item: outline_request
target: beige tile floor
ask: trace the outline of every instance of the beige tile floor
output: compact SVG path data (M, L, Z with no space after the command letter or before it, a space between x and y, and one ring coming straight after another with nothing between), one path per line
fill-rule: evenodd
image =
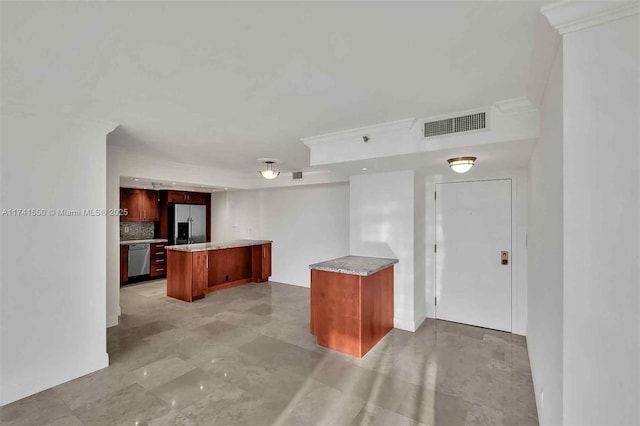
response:
M275 283L251 284L210 294L203 300L190 304L165 297L165 280L124 287L121 291L122 314L119 326L108 329L108 350L112 364L107 368L2 407L0 415L2 425L275 425L538 425L525 339L520 336L442 321L428 320L414 333L394 330L361 360L317 347L309 331L309 289Z

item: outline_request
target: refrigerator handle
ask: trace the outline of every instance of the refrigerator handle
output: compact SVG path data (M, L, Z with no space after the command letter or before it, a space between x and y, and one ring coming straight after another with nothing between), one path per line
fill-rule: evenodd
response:
M190 215L188 219L189 226L188 243L191 244L193 243L192 234L193 220Z

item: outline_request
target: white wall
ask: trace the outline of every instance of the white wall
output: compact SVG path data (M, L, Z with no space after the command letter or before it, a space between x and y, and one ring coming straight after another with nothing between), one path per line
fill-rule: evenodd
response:
M416 201L416 180L415 171L406 171L352 176L350 180L350 250L352 255L392 258L398 259L399 263L395 265L394 276L394 311L394 327L411 331L417 329L425 316L425 312L416 310L416 306L421 307L423 302L415 303L416 270L415 249L415 241L421 237L415 237L415 228ZM424 289L424 283L420 286Z
M564 356L563 374L564 407L563 420L565 424L640 424L640 328L639 299L640 277L638 271L640 260L638 242L640 210L638 174L640 95L639 69L640 38L640 16L636 15L565 35L563 40L564 92Z
M349 184L340 184L319 185L268 190L264 191L263 216L263 234L265 238L273 240L272 255L272 266L273 274L270 280L309 287L310 283L310 273L308 265L349 254Z
M427 315L426 308L426 241L427 236L426 231L426 202L425 198L427 194L426 187L426 180L424 174L420 172L414 172L414 222L413 226L414 242L414 323L417 327L423 322Z
M512 244L511 253L512 275L512 332L521 335L526 335L528 310L527 303L528 282L527 273L527 249L526 245L527 233L528 180L526 170L521 169L497 171L487 174L479 173L474 169L463 175L458 175L451 172L446 175L430 175L425 178L426 186L426 197L424 198L426 207L425 240L425 265L426 273L425 277L426 287L425 295L426 313L427 317L434 318L435 314L435 298L436 294L435 283L436 260L433 248L436 236L435 223L435 202L433 194L436 188L436 183L493 179L512 179Z
M105 291L106 295L106 326L111 327L118 324L118 318L121 313L119 302L120 293L120 217L112 216L107 216L106 249L106 287ZM110 137L107 135L107 159L106 182L106 199L108 208L116 209L120 207L119 190L120 186L119 179L120 175L117 166L118 152L111 148L109 143Z
M241 190L239 191L218 192L212 194L212 241L220 241L236 239L263 239L263 191L259 190Z
M541 134L533 153L529 168L528 261L528 317L527 340L540 425L556 425L562 423L563 389L562 385L563 341L563 135L563 76L562 47L556 55L545 90L541 110ZM545 406L541 408L541 394L544 390Z
M310 278L308 265L349 254L349 186L345 183L261 190L233 191L222 193L215 193L212 198L212 239L220 240L243 238L273 239L272 254L272 281L308 287Z
M46 217L2 216L1 265L1 326L0 403L5 404L107 366L105 313L106 309L105 293L106 221L105 216L55 217L48 211ZM106 133L111 130L101 126L63 120L59 117L12 112L2 108L1 189L3 209L104 209L106 205Z

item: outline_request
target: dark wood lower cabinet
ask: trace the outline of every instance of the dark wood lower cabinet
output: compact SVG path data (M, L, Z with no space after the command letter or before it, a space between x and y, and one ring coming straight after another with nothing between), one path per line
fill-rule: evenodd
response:
M252 264L251 259L252 247L239 247L226 249L208 251L209 263L209 274L208 287L213 287L233 283L252 278L251 269L252 271Z
M192 254L192 300L196 300L204 297L207 292L208 278L208 270L209 260L207 252L196 252Z
M267 281L271 273L271 244L221 249L214 249L206 251L189 252L176 250L167 250L167 295L188 302L204 297L208 293L245 284L251 282L262 282Z
M369 276L363 276L311 269L310 314L310 332L317 337L318 345L361 358L381 339L393 328L394 306L394 267L390 266Z
M165 276L167 272L166 255L166 243L151 243L150 246L150 276L154 278Z
M120 280L121 284L128 282L128 252L129 246L125 244L126 245L120 245Z

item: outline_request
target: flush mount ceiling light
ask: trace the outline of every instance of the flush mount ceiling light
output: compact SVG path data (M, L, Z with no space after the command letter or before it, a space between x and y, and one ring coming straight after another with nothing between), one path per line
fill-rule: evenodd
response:
M274 162L272 161L267 161L265 162L266 166L266 169L258 172L266 179L275 179L280 173L279 171L273 170L273 166Z
M280 171L274 170L274 164L281 163L281 160L273 158L260 158L256 160L261 163L265 163L266 169L260 170L259 172L264 178L269 180L274 179L280 175Z
M450 167L454 172L459 173L465 173L470 170L473 165L474 165L477 158L470 156L465 157L459 157L448 159L447 161Z

